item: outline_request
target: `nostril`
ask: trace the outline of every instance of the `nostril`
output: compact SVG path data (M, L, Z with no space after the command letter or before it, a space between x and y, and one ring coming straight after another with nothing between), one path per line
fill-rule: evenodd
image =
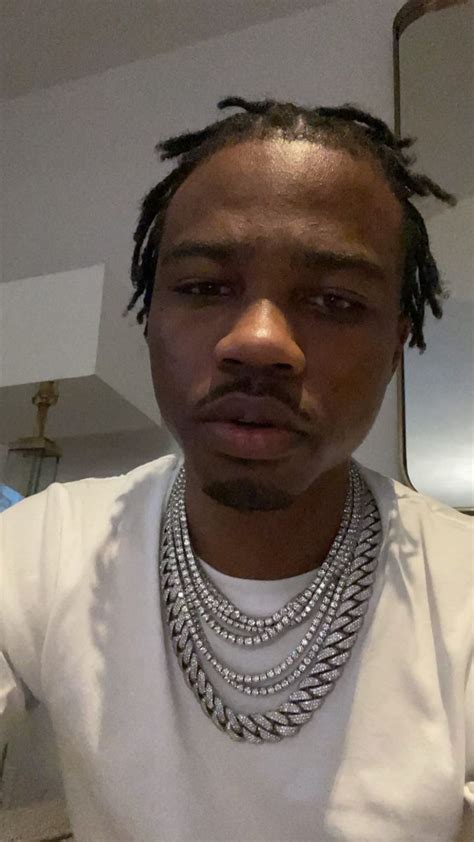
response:
M292 368L291 364L280 363L277 363L273 364L275 368L286 370L291 370Z

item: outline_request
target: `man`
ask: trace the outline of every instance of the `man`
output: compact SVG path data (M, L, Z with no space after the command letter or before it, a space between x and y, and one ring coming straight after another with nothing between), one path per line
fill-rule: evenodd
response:
M4 692L5 711L21 708L21 682L48 708L54 726L75 837L80 840L343 840L347 842L448 842L461 833L463 802L474 804L472 733L469 729L472 634L471 518L356 463L351 456L369 432L408 339L422 351L425 303L440 318L442 290L422 219L408 199L431 192L446 202L452 199L426 177L412 173L403 146L381 121L352 107L311 109L270 101L254 103L231 97L218 106L241 106L246 112L161 144L164 159L179 156L179 166L145 197L136 234L131 276L136 289L129 310L141 296L155 392L164 418L182 448L183 458L168 456L116 478L55 485L5 512L2 523Z

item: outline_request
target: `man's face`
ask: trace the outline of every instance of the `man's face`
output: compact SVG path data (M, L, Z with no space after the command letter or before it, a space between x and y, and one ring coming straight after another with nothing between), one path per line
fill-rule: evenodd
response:
M167 210L148 325L148 340L155 393L164 419L182 447L188 467L199 480L202 489L225 504L238 507L242 493L255 509L285 508L325 473L345 464L365 438L374 422L408 334L409 322L400 316L402 210L375 161L304 141L249 141L217 151L192 172L174 195Z

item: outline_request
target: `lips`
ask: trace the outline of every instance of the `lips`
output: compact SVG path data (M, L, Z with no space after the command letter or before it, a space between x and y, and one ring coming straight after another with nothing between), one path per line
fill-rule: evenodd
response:
M208 447L217 452L238 459L267 461L285 458L296 445L301 443L301 438L287 430L271 427L246 427L237 423L216 421L205 423L205 440Z
M293 412L281 402L269 397L253 397L245 395L231 395L221 398L198 414L198 420L208 422L217 421L255 425L262 427L274 427L300 434L305 432L300 423L296 420Z
M291 410L273 398L261 397L251 397L244 395L230 395L219 400L199 413L198 420L204 422L204 434L207 445L221 453L235 458L267 460L282 458L301 443L306 436L306 432L296 420Z

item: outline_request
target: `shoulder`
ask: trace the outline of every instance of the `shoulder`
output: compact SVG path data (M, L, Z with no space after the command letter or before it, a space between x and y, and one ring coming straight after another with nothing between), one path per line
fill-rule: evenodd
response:
M423 628L445 652L463 680L472 656L472 608L474 597L474 519L436 499L416 491L400 482L359 465L362 473L373 493L381 515L382 527L382 543L379 556L383 562L383 583L391 603L406 609L406 622L418 622L419 634Z
M456 599L471 600L474 581L474 564L473 560L474 538L474 518L457 510L434 498L419 492L396 480L359 465L361 471L375 498L381 514L385 544L391 558L399 568L414 573L417 569L429 586L428 580L448 597L451 593Z
M62 484L54 484L60 486L65 497L74 500L85 499L95 501L111 501L124 494L137 493L144 487L157 487L165 489L181 462L181 457L173 453L161 457L139 466L124 474L111 477L101 478L92 477Z
M125 474L109 478L92 478L64 484L61 488L63 496L63 518L70 534L84 534L94 535L97 540L103 531L109 531L113 523L118 527L132 522L137 527L149 516L154 518L165 506L175 476L182 463L182 458L176 454L169 454L138 467Z
M0 515L0 525L3 530L7 530L20 528L22 523L33 523L52 514L53 519L70 514L76 510L84 509L99 514L125 496L142 496L153 490L165 494L173 476L181 464L181 457L176 454L169 454L135 468L128 473L112 477L98 478L93 477L65 483L55 482L42 492L24 499Z
M42 639L57 590L61 570L74 570L79 578L87 574L88 562L92 563L97 547L106 542L112 547L119 531L128 528L133 535L151 518L150 513L160 512L171 489L173 476L180 466L180 457L174 453L138 467L124 475L108 478L92 478L66 483L53 483L44 491L20 501L3 512L0 517L0 620L3 627L0 631L0 647L9 651L30 652Z
M471 539L474 533L474 519L469 515L465 514L435 498L417 491L401 482L372 470L361 464L357 463L372 492L386 515L397 513L408 524L417 525L421 528L427 525L445 532Z
M54 581L58 558L78 542L83 542L84 547L97 541L128 514L133 517L139 513L143 518L153 505L154 511L160 511L171 488L173 478L180 466L180 457L175 454L171 454L138 467L123 475L107 478L89 478L66 483L53 483L44 491L22 500L0 514L0 563L4 578L9 571L11 576L18 578L22 571L31 578L33 569L41 567L43 577L49 574Z

